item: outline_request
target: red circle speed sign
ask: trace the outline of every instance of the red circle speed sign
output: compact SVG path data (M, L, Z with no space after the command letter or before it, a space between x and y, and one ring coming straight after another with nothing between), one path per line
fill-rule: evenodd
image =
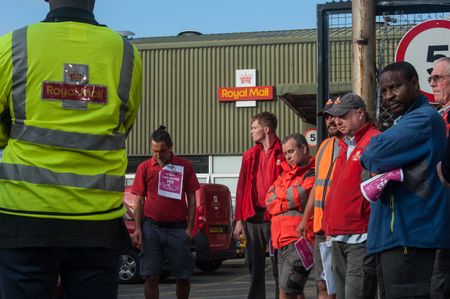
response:
M446 20L429 20L412 27L403 37L398 46L396 54L396 61L406 61L412 64L416 69L418 73L421 92L427 96L430 101L434 101L434 99L431 88L428 83L427 80L433 66L434 61L442 57L450 56L450 21Z

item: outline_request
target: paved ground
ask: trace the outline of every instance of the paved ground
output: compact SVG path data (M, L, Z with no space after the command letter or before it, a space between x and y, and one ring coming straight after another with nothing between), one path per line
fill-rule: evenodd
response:
M203 273L196 269L192 280L190 299L246 299L249 283L249 275L244 263L244 259L232 259L224 262L221 268L212 273ZM132 285L121 285L119 288L119 299L131 299L144 298L143 284L136 284ZM169 299L176 298L175 291L175 280L169 279L160 283L160 299ZM269 258L266 262L266 299L274 299L275 295L275 285L271 275L272 271ZM305 291L306 298L315 298L315 289L312 274L306 284Z

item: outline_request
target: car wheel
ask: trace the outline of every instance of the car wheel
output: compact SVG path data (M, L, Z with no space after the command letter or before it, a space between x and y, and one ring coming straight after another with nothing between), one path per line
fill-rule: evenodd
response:
M139 272L139 257L137 252L133 251L128 251L121 255L121 263L120 267L119 272L120 283L135 283L141 281L142 279Z
M217 270L222 264L222 260L218 259L219 260L203 261L196 261L196 263L195 263L197 268L204 272L213 272Z

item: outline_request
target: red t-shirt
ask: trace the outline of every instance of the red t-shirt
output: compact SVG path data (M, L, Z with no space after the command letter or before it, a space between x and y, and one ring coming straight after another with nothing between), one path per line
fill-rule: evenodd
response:
M172 158L168 164L183 167L182 194L181 200L179 200L164 196L158 195L158 188L160 173L163 167L159 165L156 159L152 158L141 163L138 167L133 184L131 192L136 195L145 196L144 209L144 216L152 219L156 221L167 222L173 222L186 220L187 212L186 193L196 191L200 186L193 168L189 161L181 158L172 153Z
M266 151L261 150L258 160L258 170L256 176L256 183L255 181L257 196L257 200L255 203L257 207L266 208L265 199L268 191L274 181L270 175L267 175L267 172L273 170L267 169L276 164L275 163L274 149L273 146Z

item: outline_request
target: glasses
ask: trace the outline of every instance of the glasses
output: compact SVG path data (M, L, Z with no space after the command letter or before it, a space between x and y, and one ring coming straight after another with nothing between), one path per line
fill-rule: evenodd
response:
M428 79L428 83L431 83L433 81L437 83L439 83L443 81L445 77L450 77L450 75L432 75L434 76L429 76Z

